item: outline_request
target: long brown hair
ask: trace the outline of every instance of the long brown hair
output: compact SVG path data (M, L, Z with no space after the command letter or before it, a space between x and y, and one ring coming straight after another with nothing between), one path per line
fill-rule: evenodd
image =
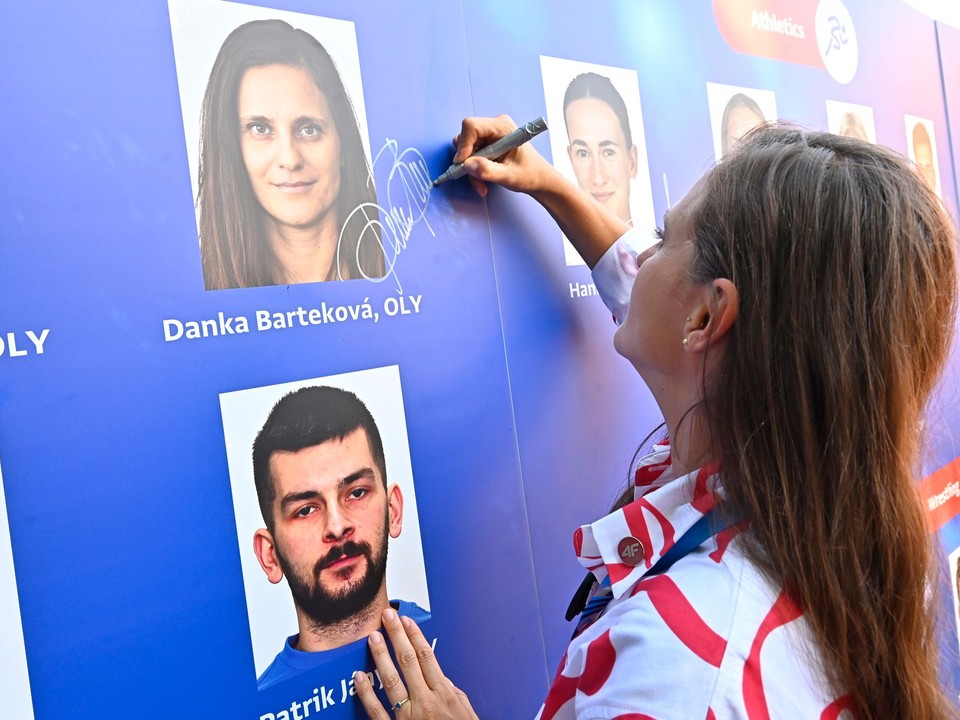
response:
M238 107L239 90L244 73L251 67L276 64L305 68L327 100L341 140L341 188L336 205L343 241L327 280L384 276L385 264L379 222L367 223L367 216L376 217L376 196L369 164L365 157L355 111L330 54L313 36L280 20L273 19L248 22L232 31L219 50L202 104L198 205L202 261L206 290L279 284L280 268L264 229L264 213L251 188L241 152ZM350 213L362 205L366 212Z
M739 313L700 408L723 455L721 468L725 501L752 524L747 537L749 556L801 604L824 656L826 674L835 691L850 693L859 718L942 718L950 712L937 680L931 589L935 587L932 546L916 489L923 412L946 361L957 309L956 231L941 205L903 158L881 147L850 138L783 127L758 129L710 172L695 210L693 281L729 278L740 291Z

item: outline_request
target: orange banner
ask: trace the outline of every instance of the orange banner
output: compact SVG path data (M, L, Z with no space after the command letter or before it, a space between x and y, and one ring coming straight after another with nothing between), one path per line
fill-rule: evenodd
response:
M782 61L823 68L824 66L817 44L815 25L817 1L799 2L792 0L713 0L713 8L716 24L724 40L737 52Z
M924 506L928 513L927 518L930 531L935 532L953 518L960 513L960 456L953 461L935 472L922 481L919 487L920 495Z

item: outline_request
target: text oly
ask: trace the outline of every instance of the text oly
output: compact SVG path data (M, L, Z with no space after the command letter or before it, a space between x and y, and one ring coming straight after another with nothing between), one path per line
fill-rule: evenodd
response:
M18 338L18 332L8 332L0 336L0 357L6 355L10 357L21 357L33 354L40 355L44 353L44 345L49 334L49 328L43 330L38 334L30 330L23 332L24 338Z

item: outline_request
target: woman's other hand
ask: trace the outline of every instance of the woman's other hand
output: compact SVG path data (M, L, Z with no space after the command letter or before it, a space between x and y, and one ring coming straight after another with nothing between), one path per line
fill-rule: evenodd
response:
M407 617L400 618L394 609L389 608L383 612L382 621L400 667L399 673L390 656L386 641L378 631L368 637L368 644L383 686L396 717L401 720L478 720L466 695L444 676L431 647L414 621ZM387 720L390 716L377 697L369 677L363 671L354 674L355 688L362 704L371 720Z

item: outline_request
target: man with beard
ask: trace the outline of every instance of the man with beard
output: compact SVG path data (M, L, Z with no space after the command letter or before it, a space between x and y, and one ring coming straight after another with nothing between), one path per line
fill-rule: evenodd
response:
M430 616L414 603L388 600L385 580L388 538L401 535L403 498L398 485L388 485L381 435L368 409L353 393L327 386L302 388L281 398L270 412L253 445L254 478L265 526L254 533L254 550L270 583L278 583L286 576L292 594L300 633L288 638L283 649L258 680L260 690L301 672L324 665L357 643L365 648L366 638L380 626L382 612L391 604L400 613L419 621Z

